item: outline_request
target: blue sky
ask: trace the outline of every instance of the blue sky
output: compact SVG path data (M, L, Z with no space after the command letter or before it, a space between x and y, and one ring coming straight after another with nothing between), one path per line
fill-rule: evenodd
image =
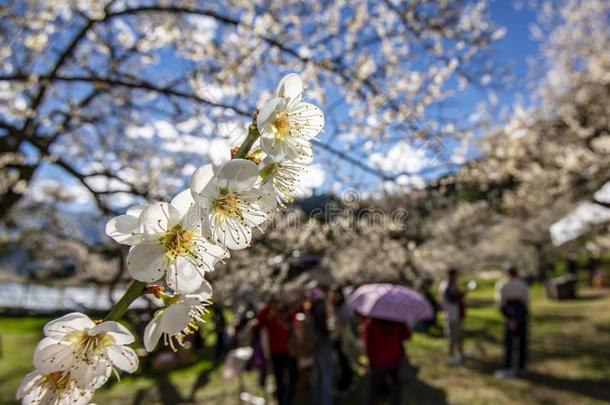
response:
M537 55L538 43L530 39L529 27L535 20L535 13L528 9L518 9L513 6L513 2L509 0L490 0L491 17L494 24L505 27L506 31L505 37L493 45L491 57L497 66L508 68L516 78L514 85L495 93L499 107L509 108L518 96L523 87L529 67L528 59ZM467 120L477 103L485 100L489 94L474 88L461 93L456 99L457 105L451 109L451 114ZM58 179L64 177L59 169L46 169L38 174L43 177ZM165 66L156 66L161 69L176 68L175 63L171 62L172 57L163 57ZM324 185L319 191L330 187L333 183L328 177ZM65 179L66 183L72 183L76 185L75 179ZM449 151L454 145L444 145Z
M493 24L506 28L506 33L503 39L493 44L490 57L497 68L508 70L513 77L513 81L510 85L500 89L493 90L498 99L498 106L508 108L512 106L516 98L524 95L526 80L530 66L527 62L538 54L538 42L531 39L529 27L534 23L536 17L533 11L526 8L520 9L514 8L512 0L490 0L490 9ZM489 93L485 94L481 89L475 86L459 94L455 101L455 110L454 114L467 115L474 110L475 105L481 101L485 100ZM485 89L487 92L492 89Z
M513 2L509 0L496 0L491 3L492 20L497 24L506 27L507 31L505 38L495 46L499 59L509 62L514 60L515 64L515 74L520 75L525 74L527 70L526 58L537 54L538 44L530 39L529 26L535 22L535 15L531 10L527 9L518 10L513 6Z

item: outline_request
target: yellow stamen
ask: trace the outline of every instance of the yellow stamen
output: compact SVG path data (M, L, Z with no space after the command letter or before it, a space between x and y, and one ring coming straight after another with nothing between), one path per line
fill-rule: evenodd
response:
M288 115L285 111L277 112L275 119L272 124L273 129L278 140L285 140L290 133L290 121Z
M62 370L57 372L52 372L43 376L42 377L42 385L47 387L55 392L61 392L65 391L69 389L70 379Z
M242 216L239 199L236 195L227 193L229 191L225 189L221 189L218 197L213 200L213 210L217 213L227 217L241 218Z
M190 254L193 249L194 239L195 233L193 229L183 229L181 225L179 224L173 227L169 230L159 239L164 249L167 259L172 263L178 256Z
M81 347L89 351L96 352L114 343L114 339L108 335L89 335L87 330L76 332L71 340Z

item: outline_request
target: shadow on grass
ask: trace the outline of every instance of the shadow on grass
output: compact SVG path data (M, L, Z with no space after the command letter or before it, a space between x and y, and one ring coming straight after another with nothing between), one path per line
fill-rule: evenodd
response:
M578 295L573 299L566 300L563 302L571 302L588 301L597 300L606 297L606 295L602 293L597 293L593 294Z
M487 308L492 307L496 304L494 304L494 299L492 298L487 298L478 297L474 298L468 298L467 303L467 307L470 308Z
M402 385L402 405L409 405L414 404L421 405L448 405L446 392L442 389L433 386L420 379ZM355 387L357 388L346 397L339 397L335 399L335 405L351 405L368 404L370 378L368 373L355 379ZM383 404L390 398L386 397L381 397L379 403ZM305 402L298 403L309 403L309 401Z
M610 334L610 324L596 324L595 327L596 331L600 333L603 333Z
M549 313L545 313L543 314L536 314L530 317L530 325L533 321L534 324L545 324L554 323L559 324L569 322L581 322L587 319L584 315L572 315Z
M567 391L598 400L610 402L610 383L606 380L582 379L584 378L576 379L565 378L533 372L526 374L525 379L536 385L543 385L561 391Z
M559 391L566 391L596 400L610 402L610 385L608 380L600 379L574 378L569 378L532 371L528 371L522 379L529 382L533 385L533 390L540 386L544 386ZM495 362L479 359L474 359L469 364L470 368L477 371L482 374L491 375L499 368L501 362Z
M403 402L407 404L433 404L444 405L448 404L446 392L439 388L430 385L423 381L418 379L407 386L403 394L404 401Z

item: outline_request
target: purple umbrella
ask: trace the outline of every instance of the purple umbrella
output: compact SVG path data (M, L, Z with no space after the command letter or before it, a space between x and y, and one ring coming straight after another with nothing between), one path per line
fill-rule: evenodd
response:
M426 299L422 295L415 291L405 287L391 284L367 284L360 287L349 296L348 301L348 305L363 316L393 321L408 323L412 323L417 321L431 318L433 314L432 308Z

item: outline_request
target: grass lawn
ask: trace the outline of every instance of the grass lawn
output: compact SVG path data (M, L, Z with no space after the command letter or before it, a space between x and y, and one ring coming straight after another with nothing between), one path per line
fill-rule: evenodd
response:
M469 307L467 316L465 349L470 358L461 366L448 366L445 361L445 339L418 334L407 345L408 352L414 363L420 367L419 380L404 388L409 404L601 404L610 402L610 291L594 290L581 290L579 300L556 302L547 300L539 285L532 288L531 348L529 373L524 379L498 380L493 377L493 371L500 365L502 321L492 302L493 290L491 281L484 281L482 286L469 295ZM237 403L238 381L222 381L219 367L209 360L204 359L191 366L165 374L146 373L138 376L123 376L121 383L109 383L95 395L94 401L99 404L168 404L189 403L216 404ZM0 317L0 335L2 339L2 351L0 359L0 404L12 404L15 391L22 377L30 370L33 349L40 337L42 327L48 319L35 317ZM356 390L347 398L336 400L337 404L360 404L366 396L367 381L365 375L359 379ZM262 396L262 392L256 388L254 373L248 373L243 381L250 391ZM301 394L297 405L309 403L305 394Z

